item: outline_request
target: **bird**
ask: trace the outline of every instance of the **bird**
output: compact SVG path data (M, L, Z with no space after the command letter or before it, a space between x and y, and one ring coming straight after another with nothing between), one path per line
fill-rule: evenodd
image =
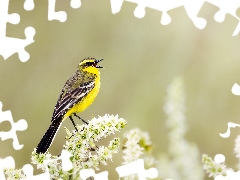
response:
M77 67L77 69L67 81L63 87L60 95L54 109L51 121L51 124L39 143L36 149L36 153L40 154L40 153L44 154L49 148L52 143L55 136L57 132L63 121L69 117L76 131L78 131L72 117L73 116L80 118L84 123L89 124L86 121L76 114L85 110L95 99L99 91L100 87L100 75L99 68L104 68L97 64L104 59L97 59L89 57L80 61Z

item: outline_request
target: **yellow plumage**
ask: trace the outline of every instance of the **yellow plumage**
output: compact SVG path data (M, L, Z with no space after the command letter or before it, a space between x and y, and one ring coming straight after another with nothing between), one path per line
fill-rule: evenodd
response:
M100 87L100 74L98 70L96 70L98 71L93 73L96 74L97 74L95 81L95 85L93 89L89 92L89 94L85 95L87 96L83 98L80 102L75 105L68 111L64 117L64 119L65 119L74 113L79 113L85 110L88 106L92 104L92 103L95 99L99 91Z

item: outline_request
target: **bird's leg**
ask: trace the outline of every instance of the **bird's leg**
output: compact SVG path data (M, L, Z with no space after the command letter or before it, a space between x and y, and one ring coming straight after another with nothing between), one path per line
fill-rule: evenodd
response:
M76 125L72 117L73 116L69 116L70 119L73 125L76 130L76 132L78 132L78 128L77 130Z
M77 133L78 132L78 128L77 130L76 125L72 117L73 116L69 116L70 119ZM73 135L69 138L70 139ZM81 130L82 131L84 128Z
M83 121L84 123L88 125L88 122L87 122L75 113L72 114L77 117Z
M88 125L89 123L84 120L75 113L72 114L77 117L83 121L84 123ZM97 150L93 148L92 148L89 150L93 151ZM96 146L97 148L98 150L99 149L98 146ZM83 129L84 129L84 128L83 127Z

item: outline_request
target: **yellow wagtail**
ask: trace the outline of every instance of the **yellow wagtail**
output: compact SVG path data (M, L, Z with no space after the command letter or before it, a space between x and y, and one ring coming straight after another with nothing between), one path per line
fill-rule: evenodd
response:
M50 127L49 128L41 140L36 149L36 153L45 153L50 146L62 122L69 117L75 128L77 132L76 126L73 120L72 115L73 115L81 119L84 123L89 124L81 118L76 114L83 111L93 102L97 95L99 91L100 87L100 73L98 69L103 67L96 65L104 59L98 60L94 58L86 58L81 60L78 66L76 71L66 82L63 88L60 96L55 106L52 118Z

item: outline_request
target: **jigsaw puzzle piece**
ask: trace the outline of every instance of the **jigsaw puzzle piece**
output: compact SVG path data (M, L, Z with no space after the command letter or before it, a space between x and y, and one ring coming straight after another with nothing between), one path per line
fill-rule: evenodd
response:
M111 8L113 14L115 14L119 12L120 12L123 2L123 0L110 0Z
M236 180L240 179L240 171L235 172L231 170L226 169L228 170L226 170L227 176L223 176L219 175L214 178L214 180ZM225 161L225 156L221 154L217 154L216 156L215 154L214 161L217 163L224 163Z
M5 176L3 170L3 168L15 168L15 162L13 158L14 157L9 156L3 159L0 158L0 178L1 180L5 180Z
M161 1L149 0L148 1L144 0L126 0L126 1L138 4L134 11L134 13L135 17L139 18L143 18L145 15L145 7L160 11L162 12L162 16L160 22L163 25L167 25L171 23L171 18L168 13L168 11L172 10L178 7L184 6L185 9L189 18L193 21L194 24L197 28L202 29L206 26L206 22L204 19L197 16L198 12L201 8L204 2L205 1L198 1L196 2L181 0L176 1L176 0ZM110 0L112 12L114 14L118 13L121 9L123 2L123 0Z
M198 13L202 7L204 3L204 1L186 1L186 3L184 3L184 7L188 16L192 21L197 28L200 29L204 29L207 23L205 19L200 17L198 17Z
M221 23L226 20L226 16L229 15L230 15L237 19L238 22L232 34L232 36L237 36L240 30L240 19L236 13L240 6L240 1L231 0L226 2L227 1L223 1L209 0L209 2L219 7L220 9L214 16L214 20Z
M208 2L205 2L202 7L198 15L206 19L207 23L209 23L212 25L210 26L205 27L208 28L214 28L222 30L222 33L225 33L227 36L232 35L233 37L234 33L233 32L234 28L238 26L239 22L239 20L229 13L225 14L224 17L224 21L216 21L216 19L215 17L217 13L221 11L221 9L216 5L212 4ZM229 38L226 40L230 40ZM209 29L206 31L211 30ZM228 43L226 42L225 42L226 44ZM236 33L236 28L235 31ZM231 43L233 42L228 42Z
M136 161L122 166L116 168L117 173L118 171L119 177L119 178L131 175L132 174L137 174L139 180L145 180L147 178L156 178L158 176L158 172L156 168L151 168L147 170L144 169L144 160L142 159L140 159Z
M235 95L239 96L240 94L240 87L236 82L232 87L231 92Z
M53 160L46 160L45 159L44 164L46 168L45 169L45 173L41 174L38 175L33 177L33 169L31 165L29 165L27 166L25 172L26 170L26 173L24 172L27 177L29 176L29 180L33 179L35 180L50 179L49 171L47 167L48 167L47 164L53 161L62 160L62 170L64 171L68 171L73 168L72 161L71 163L70 158L72 155L68 151L64 150L63 151L62 149L61 156Z
M232 28L231 31L232 36L236 36L239 33L240 29L240 25L239 21L240 19L236 13L239 8L240 4L240 2L238 1L231 1L233 0L227 2L223 1L210 0L206 2L205 1L201 11L202 11L206 10L208 6L212 6L211 7L215 6L217 10L214 13L210 11L208 11L206 12L211 12L211 14L214 20L219 23L228 23L229 19L233 19L237 22L234 23L234 27L230 27ZM229 28L229 25L224 24L225 29L226 27ZM234 30L234 31L232 30L233 28Z
M25 50L25 47L34 42L33 37L35 34L35 29L31 27L27 27L25 30L26 39L11 38L9 37L0 37L0 55L2 55L5 60L15 53L17 52L20 60L23 62L26 62L30 57L29 52L28 54Z
M8 132L0 132L0 137L2 140L3 141L7 139L13 139L13 147L15 150L19 150L22 149L23 145L20 145L18 139L16 132L17 131L23 131L27 129L28 125L26 121L27 120L22 119L14 123L12 116L11 111L8 110L8 111L3 112L2 109L2 104L0 101L0 123L4 121L9 121L11 123L12 129Z
M6 26L7 22L11 23L12 24L18 24L20 22L20 18L19 14L15 13L11 14L8 14L8 9L9 1L7 0L2 0L0 3L0 28L1 26L0 31L0 38L5 37L6 33Z
M205 2L204 0L197 1L175 0L162 1L148 0L149 1L143 0L124 0L126 1L137 4L137 6L134 12L135 17L139 18L143 18L145 15L145 7L160 11L162 12L162 16L160 22L163 25L167 25L171 23L171 18L168 13L170 10L183 6L185 9L188 16L192 21L197 28L202 29L206 27L207 21L203 18L197 16L200 10ZM219 11L216 12L214 16L215 21L219 22L223 22L225 20L226 14L228 14L232 16L238 20L238 23L232 35L235 36L239 33L240 29L240 19L235 12L239 9L240 5L240 1L230 0L230 2L228 1L209 0L208 2L218 7ZM110 0L112 13L115 14L119 12L120 12L123 2L123 0Z
M153 2L150 6L150 8L160 11L162 11L162 16L160 22L163 25L167 25L171 23L172 19L168 13L168 11L175 9L175 8L183 6L185 2L185 0L181 0L177 1L173 0L168 0L170 1L156 1L154 5Z
M180 6L183 5L184 0L174 1L176 0L163 1L147 0L149 1L141 0L124 0L126 1L137 4L137 6L134 11L134 13L135 17L139 18L143 18L145 15L145 9L146 7L160 11L162 11L162 16L161 21L160 21L162 25L166 25L170 23L171 22L171 18L168 14L167 11ZM123 0L113 0L109 1L111 2L112 13L115 14L119 12L120 12L123 2Z
M106 171L100 172L102 173L95 174L95 171L92 169L83 169L85 170L81 170L80 173L80 177L84 180L85 180L90 177L94 177L94 180L108 180L108 172Z
M50 180L50 175L48 170L45 171L45 173L39 174L34 176L33 173L33 169L32 165L28 164L24 165L22 169L24 173L27 177L25 180L44 180L42 179L46 180ZM47 167L47 166L45 163L46 167Z
M56 12L55 9L56 0L48 0L48 20L50 21L55 20L59 20L61 22L65 22L67 18L67 15L65 11L62 11Z
M235 172L227 170L226 169L227 173L227 176L221 176L219 175L214 178L214 180L239 180L240 178L240 171Z
M77 9L75 8L80 8L81 4L81 0L71 0L70 4L72 8Z
M3 0L1 1L0 2L0 49L0 55L2 55L5 60L15 53L18 53L19 58L22 62L26 62L29 59L30 55L26 52L24 48L28 45L34 42L33 38L35 34L35 29L32 27L28 27L25 29L25 33L26 39L21 39L9 37L6 37L6 27L7 23L16 24L20 23L20 18L19 14L14 13L12 14L8 14L8 12L9 0Z
M240 7L240 1L231 0L225 1L209 0L208 1L209 3L214 4L214 5L219 7L221 9L214 15L214 19L218 22L223 22L225 19L226 14L230 14L236 18L238 18L238 20L240 20L236 14L236 10Z
M61 159L62 161L62 167L63 171L68 171L73 168L72 161L71 163L70 158L72 155L71 153L65 150L62 150L61 156L57 159Z
M32 179L33 177L33 169L32 165L28 164L25 164L22 169L24 174L27 176L27 179Z
M231 132L230 128L240 127L240 124L235 123L231 122L228 122L228 128L226 132L227 133L219 133L222 138L228 138L229 137Z

